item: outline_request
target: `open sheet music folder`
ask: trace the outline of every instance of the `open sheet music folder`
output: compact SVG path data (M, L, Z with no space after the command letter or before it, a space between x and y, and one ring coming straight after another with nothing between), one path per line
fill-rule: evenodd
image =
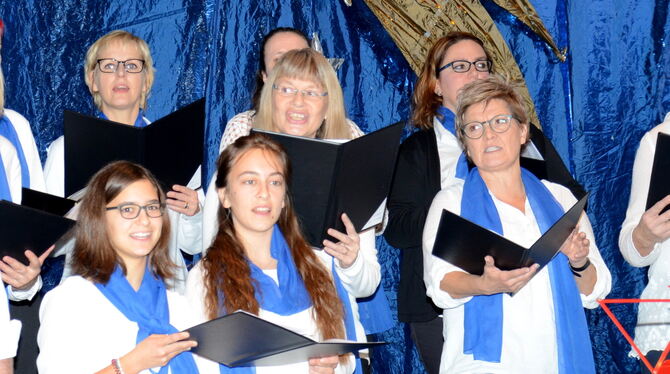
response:
M658 135L650 180L646 206L646 211L663 198L670 194L670 135L659 132ZM662 212L666 211L669 207L663 208Z
M483 274L485 262L484 257L488 255L493 257L497 268L504 270L512 270L529 266L536 263L540 265L540 269L552 260L577 224L583 212L588 197L588 193L574 205L537 240L531 247L527 249L489 230L446 210L443 210L432 252L436 256L472 274L479 275Z
M25 250L30 250L39 256L71 229L75 225L75 221L62 216L75 204L70 205L67 199L27 189L23 189L22 206L11 202L0 200L0 252L0 258L8 255L27 265L28 261L24 254ZM61 213L69 204L71 207Z
M186 330L190 335L190 339L197 341L199 345L191 349L192 352L206 358L223 364L230 367L243 366L268 366L283 365L306 361L310 358L344 354L386 343L384 342L356 342L341 340L332 340L324 342L318 342L260 318L244 311L237 312L209 321Z
M122 124L65 110L64 115L65 157L65 195L69 196L82 189L96 172L112 161L123 160L135 162L144 166L151 171L165 187L170 189L173 184L187 185L203 159L205 107L205 99L200 99L142 128Z
M352 140L341 142L300 137L259 130L252 130L268 135L284 147L290 159L292 168L292 178L290 188L294 207L299 217L303 232L311 245L320 248L324 239L328 238L327 229L333 228L341 232L346 232L341 219L342 213L347 213L358 233L381 222L383 218L383 211L380 207L389 193L404 123L397 123Z

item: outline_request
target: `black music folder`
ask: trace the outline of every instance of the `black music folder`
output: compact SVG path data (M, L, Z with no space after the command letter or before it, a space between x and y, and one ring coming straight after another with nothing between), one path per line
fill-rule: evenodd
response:
M283 365L306 361L310 358L343 354L369 348L377 345L386 344L385 342L357 342L342 340L330 340L323 342L318 342L260 318L244 311L237 312L209 321L186 330L190 335L190 339L198 342L197 346L191 349L191 352L230 367L243 366L268 366Z
M540 269L552 260L579 221L589 195L587 193L541 236L531 247L527 249L495 233L453 213L443 210L432 252L436 256L472 274L479 275L483 274L485 263L484 257L489 255L494 258L496 267L502 270L511 270L530 266L536 263L540 265Z
M659 201L668 195L670 195L670 135L659 132L657 139L651 175L650 180L646 206L646 211ZM669 207L665 207L661 212L665 212Z
M141 164L153 172L164 187L170 189L173 184L187 185L203 159L205 107L205 99L200 99L142 128L122 124L69 111L64 111L65 158L65 195L69 196L83 188L97 171L112 161L125 160Z
M60 214L55 214L36 208L26 206L30 201L21 205L2 200L0 204L0 238L0 258L8 255L27 265L28 261L24 254L24 250L32 250L38 257L42 254L75 225L75 221L64 217ZM67 200L53 195L53 202L58 199ZM59 202L59 206L64 206L67 202ZM41 198L49 199L51 198L42 196Z
M283 145L290 159L293 173L290 188L294 206L300 220L304 235L312 246L320 248L324 239L328 238L334 240L326 233L330 227L342 232L346 232L341 219L342 212L347 214L358 232L382 222L386 198L390 189L404 123L397 123L344 143L328 140L307 138L257 130Z

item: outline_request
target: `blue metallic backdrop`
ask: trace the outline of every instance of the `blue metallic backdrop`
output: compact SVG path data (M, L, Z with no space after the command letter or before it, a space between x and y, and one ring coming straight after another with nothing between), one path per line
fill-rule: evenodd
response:
M93 0L12 1L0 1L0 15L7 25L2 54L7 106L24 114L30 120L43 158L48 144L62 133L62 109L92 112L92 104L82 78L82 62L87 46L104 33L117 28L127 29L148 40L156 63L157 77L149 103L148 118L156 119L200 97L207 96L207 116L205 177L210 175L225 121L236 113L248 109L257 61L257 48L262 35L276 26L293 26L310 33L319 32L326 56L346 59L339 72L350 117L367 133L407 117L415 76L382 26L362 1L354 0L350 8L341 1L262 0L241 2L206 0L145 0L100 2ZM534 1L538 13L560 47L568 46L568 62L559 64L547 47L530 30L492 2L484 2L519 63L544 128L579 181L592 193L589 210L600 248L612 272L615 285L611 297L636 297L645 283L645 270L633 269L622 261L617 245L617 235L626 207L633 157L642 134L655 125L670 108L670 89L664 67L670 66L670 52L666 47L670 31L667 0L569 2L565 0ZM629 347L600 310L588 313L599 373L632 373L636 363L626 357ZM377 373L422 372L406 326L399 324L379 337L393 343L373 352ZM398 252L379 239L378 244L384 275L383 282L391 307L395 308L398 271ZM612 307L630 332L635 324L635 307Z

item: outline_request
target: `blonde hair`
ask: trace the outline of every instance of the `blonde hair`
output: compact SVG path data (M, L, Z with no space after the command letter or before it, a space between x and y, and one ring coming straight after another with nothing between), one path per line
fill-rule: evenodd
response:
M140 109L146 109L147 105L147 100L153 84L155 70L153 66L153 62L148 44L141 38L124 30L114 30L101 37L92 44L87 51L85 59L84 74L85 82L93 98L95 104L98 109L102 109L102 99L99 92L94 92L92 88L92 72L96 73L97 59L101 56L98 56L99 50L114 42L129 43L135 43L141 54L140 58L144 60L144 69L142 73L146 73L146 83L147 89L141 93L140 104Z
M462 88L459 94L457 102L455 123L456 133L457 137L463 148L467 151L463 129L465 125L465 112L472 106L481 103L487 104L492 100L496 99L504 101L511 110L511 114L518 122L520 127L527 127L525 143L530 138L528 111L524 101L519 92L519 86L513 82L499 75L493 74L486 78L477 80L469 83Z
M330 64L322 54L310 48L298 50L293 50L284 54L274 67L268 79L261 92L259 106L253 121L254 128L272 131L278 131L272 119L274 108L272 96L274 83L281 78L291 78L312 81L319 84L329 94L323 98L327 100L328 107L322 124L316 134L316 138L333 139L349 139L353 137L346 119L342 90L334 70Z

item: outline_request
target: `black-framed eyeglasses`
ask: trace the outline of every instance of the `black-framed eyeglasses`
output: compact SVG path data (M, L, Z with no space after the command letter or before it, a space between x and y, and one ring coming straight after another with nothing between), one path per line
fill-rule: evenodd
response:
M319 99L328 95L328 92L320 92L313 90L302 90L290 87L284 86L278 86L274 83L271 87L275 90L282 96L288 97L295 96L299 92L304 98L309 99Z
M98 59L97 62L100 71L104 73L115 73L117 70L119 65L123 64L125 72L130 73L139 73L143 71L144 67L145 61L141 59L130 59L123 61L112 58L105 58L103 59Z
M493 117L490 120L481 122L475 121L470 122L462 126L461 131L467 137L471 139L477 139L481 138L484 132L485 125L488 125L491 130L497 133L505 133L509 128L511 123L514 118L512 114L502 114Z
M164 213L165 208L165 204L156 202L157 203L152 203L142 206L132 203L126 203L111 207L106 207L107 211L115 210L119 211L122 218L127 219L134 219L138 217L141 211L141 210L145 210L148 217L152 218L156 218L161 217Z
M487 59L480 60L472 61L460 60L456 60L449 63L441 67L437 71L438 76L440 72L450 67L451 67L454 72L461 73L465 73L469 71L473 65L478 72L490 72L492 65L492 61Z

